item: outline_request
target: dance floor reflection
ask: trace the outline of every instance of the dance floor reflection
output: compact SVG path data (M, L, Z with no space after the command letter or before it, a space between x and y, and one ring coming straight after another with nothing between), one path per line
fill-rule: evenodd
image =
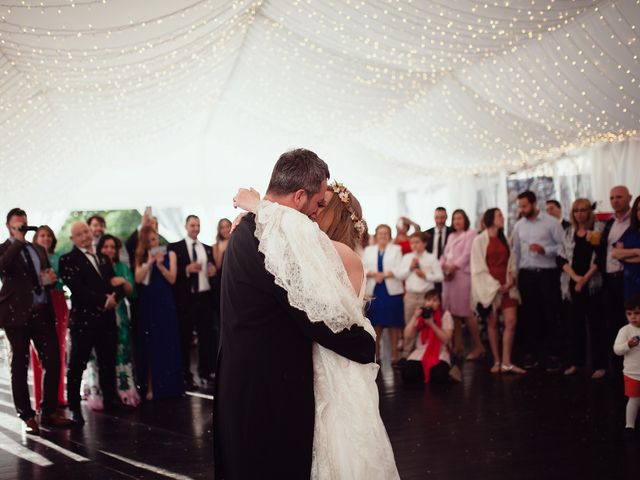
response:
M639 441L625 443L622 438L625 399L620 388L608 380L595 382L582 375L566 378L557 373L531 372L524 376L495 376L488 373L489 364L467 362L463 369L463 382L437 388L431 386L403 387L396 372L386 365L379 378L381 409L394 449L401 477L407 479L465 480L470 479L605 479L631 477L640 473ZM87 425L81 429L44 432L42 438L23 436L21 423L15 416L11 399L7 367L0 362L0 479L97 479L144 478L213 479L212 401L210 396L187 396L182 399L147 403L136 411L114 415L85 411Z
M22 431L22 423L16 416L12 401L7 364L0 359L0 479L42 479L154 479L158 478L189 479L213 479L213 445L212 422L213 401L210 395L188 395L181 399L147 402L135 411L112 414L84 411L87 423L83 428L43 431L41 437L26 436Z

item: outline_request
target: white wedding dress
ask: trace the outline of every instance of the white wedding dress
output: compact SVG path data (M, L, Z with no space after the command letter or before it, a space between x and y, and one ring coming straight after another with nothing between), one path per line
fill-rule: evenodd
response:
M379 368L377 364L360 364L347 359L315 343L313 349L315 421L311 478L321 480L363 479L370 480L391 480L399 478L390 442L380 416L378 391L375 381ZM331 240L306 216L290 208L262 200L256 210L256 237L260 241L259 250L265 257L265 267L275 277L276 283L287 291L290 304L306 313L311 322L323 322L336 333L355 324L362 327L375 338L375 331L363 313L363 286L360 296L356 296L341 260Z

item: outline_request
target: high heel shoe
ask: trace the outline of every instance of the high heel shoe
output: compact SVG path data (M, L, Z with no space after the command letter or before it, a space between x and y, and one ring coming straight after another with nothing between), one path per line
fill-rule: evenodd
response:
M501 365L500 362L495 362L491 368L490 371L492 374L496 374L500 373L501 369Z

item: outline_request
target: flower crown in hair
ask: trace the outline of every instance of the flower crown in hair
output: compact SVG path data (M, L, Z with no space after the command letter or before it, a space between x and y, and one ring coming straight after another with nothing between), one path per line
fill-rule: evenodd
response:
M364 232L366 227L364 222L356 213L351 203L351 193L342 183L334 182L329 186L333 192L337 194L343 204L346 206L347 210L350 214L350 216L356 230L361 236Z

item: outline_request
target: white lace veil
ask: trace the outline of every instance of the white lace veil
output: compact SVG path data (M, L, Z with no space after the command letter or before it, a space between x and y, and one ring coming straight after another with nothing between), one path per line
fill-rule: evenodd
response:
M335 334L356 324L363 327L375 338L375 333L370 323L364 316L362 301L357 297L341 260L332 242L326 234L319 229L318 225L303 214L291 208L264 200L259 203L256 212L256 226L255 235L259 242L259 251L265 256L265 267L275 278L276 284L286 290L290 305L305 312L311 322L324 322Z

